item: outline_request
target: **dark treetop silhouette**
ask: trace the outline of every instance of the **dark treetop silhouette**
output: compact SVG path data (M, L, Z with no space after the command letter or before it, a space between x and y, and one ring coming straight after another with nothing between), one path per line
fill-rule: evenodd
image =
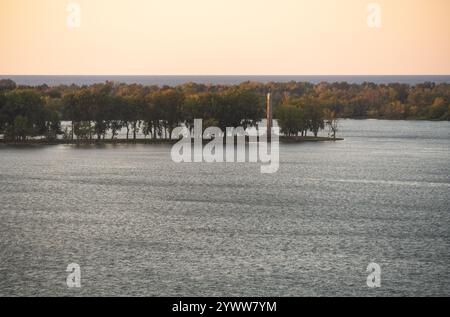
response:
M44 136L48 140L55 140L61 134L66 139L88 140L93 139L116 138L119 130L126 129L126 138L135 140L139 132L153 139L171 139L173 129L181 124L191 127L195 118L204 119L204 128L215 126L221 128L242 126L246 128L254 126L265 117L265 97L267 92L271 91L274 108L274 116L278 121L282 132L288 136L306 136L310 130L315 137L324 127L329 127L331 136L336 137L336 118L418 119L439 120L450 120L450 84L425 83L412 86L405 84L383 84L365 83L361 84L335 83L310 84L305 82L269 83L246 82L239 85L209 85L189 83L174 87L145 86L134 84L130 85L112 82L88 86L64 85L52 87L45 85L35 87L17 86L12 80L0 80L0 134L4 135L5 140L22 141L32 137ZM61 130L61 121L72 122L70 129Z

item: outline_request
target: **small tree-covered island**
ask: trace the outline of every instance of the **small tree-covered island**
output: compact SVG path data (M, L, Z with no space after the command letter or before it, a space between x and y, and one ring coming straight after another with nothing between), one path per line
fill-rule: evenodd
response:
M35 87L19 86L11 80L3 79L0 83L0 140L4 143L143 142L163 142L172 139L172 131L181 124L191 129L195 119L203 119L203 128L215 126L224 130L228 127L256 127L266 115L266 92L271 91L274 113L282 134L281 140L288 142L337 140L338 130L337 118L364 119L368 118L402 120L450 120L450 84L423 83L413 86L405 84L383 84L365 83L361 84L335 83L310 84L305 82L269 83L246 82L239 85L209 85L189 83L174 87L148 86L110 82L88 86L66 85L51 87L44 85ZM318 137L323 129L328 137ZM123 136L118 135L123 130Z

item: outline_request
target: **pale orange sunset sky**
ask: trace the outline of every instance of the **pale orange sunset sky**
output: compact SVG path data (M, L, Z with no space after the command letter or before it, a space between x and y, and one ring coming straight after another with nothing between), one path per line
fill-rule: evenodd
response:
M0 0L0 74L8 75L59 74L84 75L239 75L327 75L450 74L450 0L231 0ZM66 7L72 1L81 6L81 24L79 28L68 28ZM369 3L379 3L381 7L381 28L370 28L367 23Z

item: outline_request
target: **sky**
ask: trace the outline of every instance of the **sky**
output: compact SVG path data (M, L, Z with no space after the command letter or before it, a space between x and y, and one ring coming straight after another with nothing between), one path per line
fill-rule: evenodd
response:
M7 75L450 75L450 0L0 0L0 74ZM75 3L80 10L79 15L71 4ZM370 3L379 4L369 8Z

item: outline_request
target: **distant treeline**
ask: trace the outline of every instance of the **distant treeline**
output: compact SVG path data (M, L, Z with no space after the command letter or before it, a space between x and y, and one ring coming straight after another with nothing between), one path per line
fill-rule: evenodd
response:
M315 84L300 82L262 84L253 82L248 82L232 86L189 83L175 87L144 86L135 84L131 85L111 82L89 86L64 85L53 87L45 85L34 87L17 86L12 80L0 80L0 133L8 140L24 140L29 137L44 136L49 139L55 139L59 134L66 138L89 139L95 138L102 139L109 135L114 139L123 128L127 131L126 137L136 139L138 133L143 133L146 137L157 138L170 138L174 128L182 124L192 127L195 118L204 119L204 128L215 126L222 128L242 126L246 128L254 126L265 117L265 96L268 91L272 92L275 116L284 134L289 135L307 134L311 130L315 136L322 129L329 127L331 133L335 134L337 127L335 123L336 118L414 119L427 120L450 120L450 84L425 83L412 86L405 84L378 85L373 83L354 84L342 83L325 83ZM71 128L61 129L61 121L72 121Z

